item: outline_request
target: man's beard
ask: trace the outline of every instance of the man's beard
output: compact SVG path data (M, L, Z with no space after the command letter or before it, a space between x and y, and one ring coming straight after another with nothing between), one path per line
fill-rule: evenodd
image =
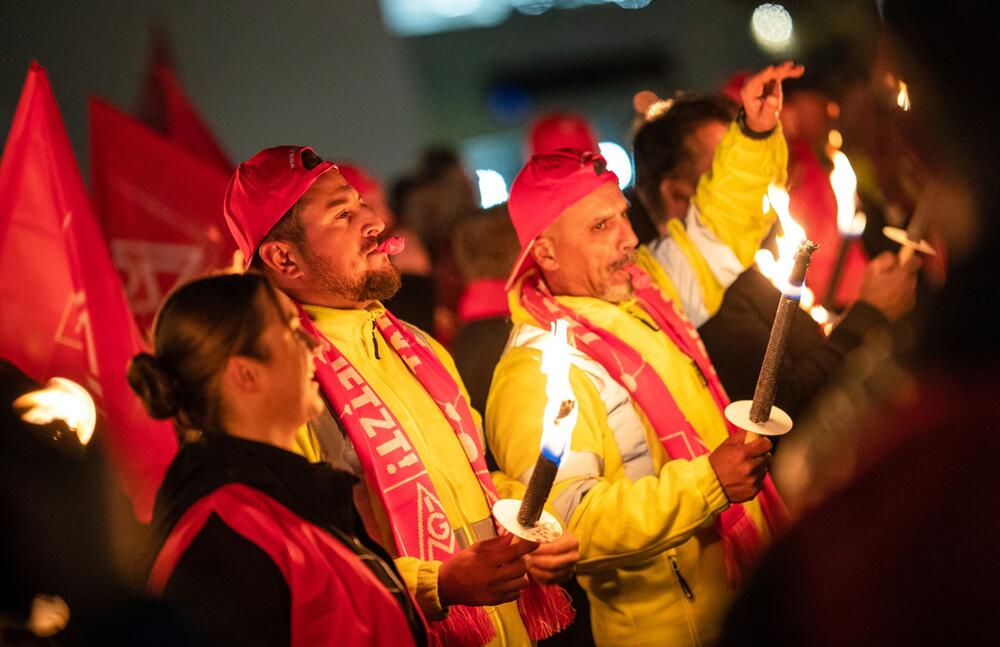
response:
M603 300L615 304L623 302L633 297L635 293L630 276L624 283L616 285L609 285L605 287L604 292L599 296ZM612 264L610 268L612 273L629 265L634 263L636 255L633 251L617 262Z
M365 302L373 300L383 301L392 298L401 288L401 279L399 269L390 264L384 270L368 270L357 280L333 275L324 259L318 258L307 251L303 250L304 259L312 274L312 288L331 293L345 300L356 302Z

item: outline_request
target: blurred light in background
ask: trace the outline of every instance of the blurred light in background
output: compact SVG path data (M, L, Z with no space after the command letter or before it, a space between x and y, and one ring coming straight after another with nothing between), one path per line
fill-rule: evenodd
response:
M508 191L506 182L501 174L494 170L488 169L475 170L478 180L478 187L481 200L481 207L485 209L502 203L506 201L508 197Z
M402 36L413 36L426 35L445 31L494 26L506 20L514 10L525 15L539 15L553 8L570 9L591 5L614 4L624 9L640 9L649 5L652 0L379 0L383 21L389 31Z
M619 180L619 188L624 189L631 183L633 176L632 162L630 157L623 147L613 142L605 141L598 144L600 152L607 161L608 167L611 171L615 173Z
M759 6L753 12L751 23L753 36L759 46L769 52L776 53L786 50L792 44L793 22L790 14L784 7L778 4L767 3Z
M555 4L554 0L509 0L509 4L520 13L527 15L540 15L549 9Z

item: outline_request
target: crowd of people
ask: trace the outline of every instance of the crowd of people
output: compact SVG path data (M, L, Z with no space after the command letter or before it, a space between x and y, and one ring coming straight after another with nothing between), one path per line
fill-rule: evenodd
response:
M149 644L306 645L530 645L890 644L938 639L975 643L989 626L987 600L1000 575L991 554L1000 530L990 506L995 477L996 345L975 309L995 266L996 225L986 218L996 199L986 157L995 123L970 80L984 72L982 17L960 7L943 19L972 34L945 54L931 48L939 15L886 1L884 34L868 91L873 103L890 98L879 72L887 68L908 81L914 107L894 112L890 126L904 133L917 194L898 198L877 182L894 171L880 167L860 182L860 201L874 224L922 210L949 249L950 274L933 307L919 303L923 259L876 242L837 261L820 257L816 289L834 315L830 330L797 308L774 403L791 414L797 427L785 441L747 433L725 415L731 401L752 399L782 292L754 263L784 233L767 199L774 186L787 187L795 210L811 214L805 233L837 248L826 144L836 101L806 82L810 71L790 61L741 76L737 91L638 101L633 138L636 185L623 193L582 116L560 111L534 121L526 160L504 204L482 211L458 155L445 148L428 149L413 172L387 189L358 165L328 160L308 145L267 147L236 167L219 210L243 259L235 271L197 278L175 287L157 311L147 350L132 358L126 378L151 418L171 420L181 442L157 493L146 545L145 596L119 587L87 632L67 633L70 641L148 639ZM491 512L496 500L523 497L537 468L548 406L542 358L557 320L567 326L574 423L545 507L564 527L560 538L542 543L515 537ZM103 549L85 577L26 556L59 533L21 504L16 518L32 526L31 541L6 540L0 572L19 585L4 594L0 643L36 644L40 593L65 595L73 607L98 582L117 581ZM5 408L0 474L6 515L16 497L36 491L30 468L48 441ZM58 450L51 461L89 490L100 490L91 469ZM36 384L5 362L4 404ZM126 628L109 629L112 608L131 611ZM856 151L884 166L899 161L883 151ZM55 563L74 571L80 557Z

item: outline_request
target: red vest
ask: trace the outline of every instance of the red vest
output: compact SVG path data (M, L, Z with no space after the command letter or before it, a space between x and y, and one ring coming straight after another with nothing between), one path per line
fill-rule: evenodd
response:
M177 563L187 548L198 535L212 514L217 515L228 527L260 548L271 558L284 577L291 595L291 646L389 645L404 647L415 645L407 621L396 600L352 551L327 532L296 515L267 495L246 485L231 483L218 488L200 499L186 511L175 526L158 554L147 585L153 593L160 594L166 586Z

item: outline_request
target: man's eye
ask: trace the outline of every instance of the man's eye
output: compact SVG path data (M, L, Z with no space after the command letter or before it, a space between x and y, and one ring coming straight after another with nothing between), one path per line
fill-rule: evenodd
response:
M336 220L338 220L346 218L349 216L349 211L344 210L338 213L335 217Z
M593 229L599 231L605 229L607 226L607 222L606 220L602 220L597 223L593 226Z

